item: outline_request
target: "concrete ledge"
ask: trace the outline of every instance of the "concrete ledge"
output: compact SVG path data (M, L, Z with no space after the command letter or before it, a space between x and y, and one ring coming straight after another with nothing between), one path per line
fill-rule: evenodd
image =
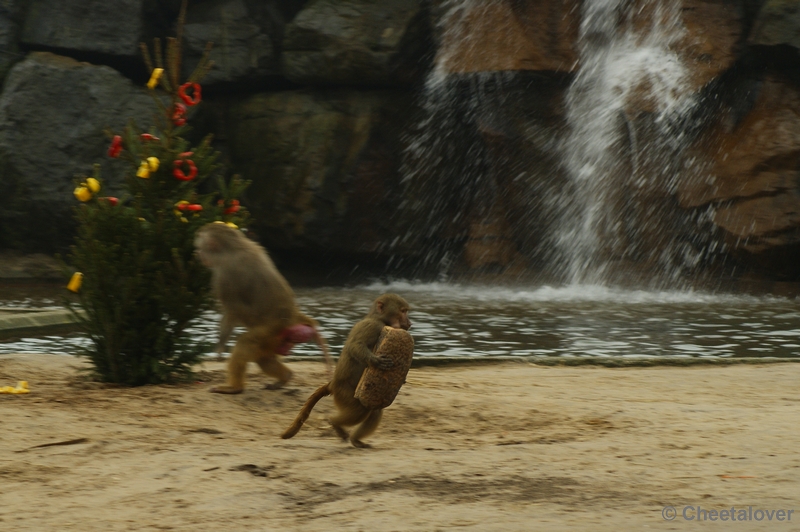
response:
M61 326L72 325L78 323L72 312L66 309L50 309L0 309L0 333Z

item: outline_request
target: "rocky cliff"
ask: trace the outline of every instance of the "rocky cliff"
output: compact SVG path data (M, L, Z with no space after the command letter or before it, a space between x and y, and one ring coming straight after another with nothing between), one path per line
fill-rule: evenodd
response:
M253 181L245 199L256 218L254 233L276 255L301 257L322 268L331 257L350 264L368 262L463 271L522 272L547 268L549 237L555 222L545 199L569 186L559 145L568 127L566 93L581 67L581 12L585 0L441 0L205 0L190 2L185 34L187 69L213 40L215 68L204 82L204 108L196 121L197 134L212 131L232 170ZM670 165L693 165L672 186L630 199L631 180L621 179L618 207L634 213L625 222L643 229L651 216L702 219L703 223L671 223L677 239L707 248L695 267L733 266L769 278L800 279L800 13L800 0L681 0L682 34L672 47L689 69L689 86L699 104L683 131L688 144ZM139 41L171 34L180 1L0 0L0 184L0 247L47 252L64 249L71 240L72 178L105 161L106 129L119 129L131 117L147 121L150 100L142 87L147 75L137 56ZM663 230L636 230L636 243L620 231L605 253L649 269ZM655 112L644 86L639 97L631 97L619 120L628 140L619 153L630 153L629 142L643 143ZM646 27L659 12L643 9L617 24ZM629 175L633 164L648 168L641 158L620 156L620 173ZM117 178L110 167L103 170L112 185Z

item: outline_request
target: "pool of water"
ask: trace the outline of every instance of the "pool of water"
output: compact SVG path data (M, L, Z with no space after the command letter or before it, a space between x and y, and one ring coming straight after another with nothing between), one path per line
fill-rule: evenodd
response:
M725 295L696 292L649 292L590 286L520 288L477 286L437 283L394 282L368 284L353 288L335 287L300 288L296 290L300 307L320 322L322 331L337 355L352 324L363 316L372 300L379 294L389 291L401 294L411 303L412 333L416 342L415 357L462 357L533 356L577 357L800 357L800 302L794 299L764 296ZM34 352L39 353L74 354L89 342L79 332L64 335L28 336L0 342L0 353ZM200 339L212 342L216 339L218 314L209 312L190 331ZM6 300L4 306L28 307L57 305L57 299L40 295ZM320 352L313 344L295 346L293 357L318 357Z

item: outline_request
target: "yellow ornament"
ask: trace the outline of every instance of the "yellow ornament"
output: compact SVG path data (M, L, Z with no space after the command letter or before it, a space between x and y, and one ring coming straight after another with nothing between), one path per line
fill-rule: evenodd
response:
M67 289L75 293L78 292L82 284L83 274L80 272L75 272L72 276L67 286Z
M16 388L9 386L0 387L0 393L5 394L27 394L31 392L28 388L28 381L19 381Z
M157 86L159 81L163 74L164 70L163 68L155 68L153 71L149 80L147 83L147 87L152 90Z
M142 161L136 175L141 178L145 179L150 177L150 166L147 161Z
M181 207L189 204L189 202L185 200L181 200L175 204L174 212L175 216L184 221L189 222L183 216Z
M100 191L101 187L101 186L98 180L94 178L87 178L86 182L86 186L90 189L92 193L96 193Z
M92 196L92 192L88 188L84 186L78 186L74 191L74 195L79 201L84 202L90 200Z
M159 159L156 157L152 156L147 158L147 162L150 170L150 172L155 172L158 170L160 163Z
M238 229L238 226L235 224L231 222L225 222L217 220L212 223L219 224L223 224L235 229Z

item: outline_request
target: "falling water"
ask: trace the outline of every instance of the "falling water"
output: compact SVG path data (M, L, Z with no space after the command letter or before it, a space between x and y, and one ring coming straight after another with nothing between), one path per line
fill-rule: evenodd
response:
M684 34L679 0L583 0L578 44L579 66L564 96L564 126L539 131L535 145L557 161L550 175L539 175L524 166L543 154L518 154L519 161L502 161L502 170L487 145L487 133L510 139L520 131L502 131L509 119L507 87L520 80L523 73L503 71L512 64L479 46L486 38L473 22L500 12L509 13L507 0L450 0L443 3L435 65L427 79L423 97L424 116L406 154L406 180L421 182L419 228L408 233L428 236L426 261L439 261L445 268L470 234L469 220L489 225L503 215L502 187L498 185L498 173L513 171L528 182L531 192L530 217L542 221L528 224L525 230L543 233L534 249L521 249L550 276L572 284L638 281L660 286L674 286L681 273L699 263L708 249L706 238L708 213L687 213L677 205L676 192L681 180L701 169L688 163L684 152L691 139L690 131L698 109L696 92L690 84L690 72L677 51ZM496 38L501 40L506 28L496 26ZM496 71L482 71L474 65L491 65ZM531 126L521 136L531 135Z
M688 83L689 72L674 48L685 32L680 18L681 4L678 0L659 0L643 3L620 0L587 0L583 4L579 43L580 68L566 96L568 133L560 149L569 182L568 193L556 199L562 220L559 229L553 236L554 259L565 267L567 280L574 283L601 282L612 276L610 270L622 260L633 260L653 268L658 266L669 275L691 258L691 248L674 240L674 226L682 215L671 201L682 172L686 170L680 159L687 139L682 127L697 101ZM637 116L635 109L648 111Z
M473 44L471 22L486 15L486 9L503 0L447 0L440 5L440 42L433 68L427 77L422 96L423 116L409 142L402 170L406 182L418 187L412 196L418 197L416 225L406 231L405 238L415 236L421 239L420 246L426 250L421 262L428 267L438 267L443 275L448 271L463 243L459 228L470 218L488 218L498 193L495 181L491 178L491 158L480 132L481 127L492 120L492 109L503 104L503 84L514 77L514 73L498 71L484 72L463 72L455 65L466 58L478 58L486 52Z

